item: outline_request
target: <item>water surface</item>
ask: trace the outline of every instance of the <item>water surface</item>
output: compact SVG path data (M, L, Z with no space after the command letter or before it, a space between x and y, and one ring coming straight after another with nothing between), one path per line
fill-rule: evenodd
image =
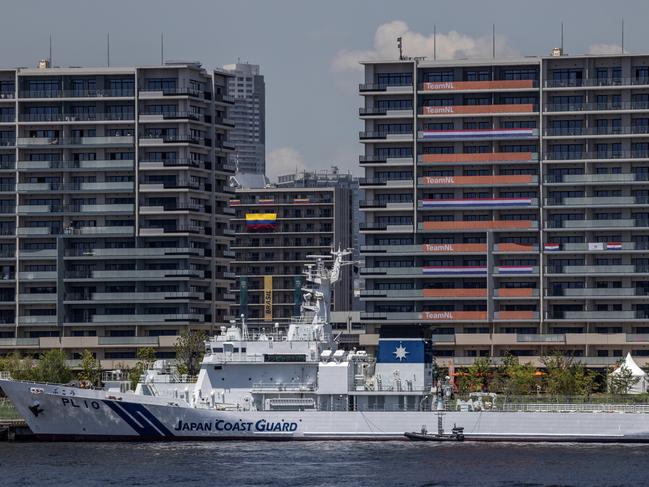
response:
M417 486L423 487L464 485L477 486L610 486L647 485L649 481L649 445L571 444L524 444L369 442L222 442L200 443L22 443L0 442L0 485L88 485L125 485L282 486L365 486L380 487Z

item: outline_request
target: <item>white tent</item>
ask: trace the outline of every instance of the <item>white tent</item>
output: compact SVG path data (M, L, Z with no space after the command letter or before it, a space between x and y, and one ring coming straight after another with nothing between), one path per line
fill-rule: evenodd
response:
M628 353L623 364L610 374L613 375L621 374L623 366L624 367L631 371L633 377L639 378L639 382L630 387L628 394L639 394L647 392L648 388L648 380L647 375L636 363L632 358L630 353Z

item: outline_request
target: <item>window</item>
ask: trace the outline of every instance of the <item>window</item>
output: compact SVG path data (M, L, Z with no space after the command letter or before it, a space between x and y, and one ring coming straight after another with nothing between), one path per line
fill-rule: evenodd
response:
M412 85L412 73L376 73L376 84L382 87L391 86L403 86Z
M424 82L450 82L454 81L454 76L453 71L438 71L436 72L428 72L424 73Z
M176 93L177 89L177 80L174 78L155 78L151 79L146 79L146 87L148 91L161 91L166 94Z
M109 79L107 83L109 89L112 96L133 96L134 92L134 80L130 79Z
M502 80L538 80L538 73L536 69L530 68L521 68L517 69L516 68L512 69L504 69L502 72Z
M491 81L491 70L467 70L464 74L465 81Z

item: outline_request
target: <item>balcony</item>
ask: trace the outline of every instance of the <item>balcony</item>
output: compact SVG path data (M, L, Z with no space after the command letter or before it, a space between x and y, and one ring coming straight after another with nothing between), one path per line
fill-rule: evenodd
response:
M92 315L90 323L121 324L135 325L141 323L167 323L190 322L200 322L204 321L204 315L200 314L179 313L177 314L172 313L168 314L149 314L115 315L102 315L98 314ZM72 323L85 323L82 321L72 321Z
M597 138L605 136L611 136L616 137L632 135L649 135L649 126L640 126L598 127L583 127L561 128L549 128L545 129L545 136L555 138L564 137L568 138L581 137L588 137Z
M544 113L578 112L626 111L642 111L649 110L649 103L642 101L633 101L629 102L618 102L596 103L555 104L548 103L544 107Z
M19 205L15 208L18 215L43 214L50 214L61 213L63 209L62 205Z
M30 293L28 294L19 294L19 302L27 304L36 303L56 303L57 299L57 293Z
M54 113L50 114L19 114L19 122L28 123L46 123L50 124L58 122L74 123L83 122L99 122L128 121L133 122L135 118L133 113L98 113L76 114L67 114Z
M363 93L372 92L376 92L390 94L412 94L414 89L412 83L399 85L386 84L382 83L363 83L359 85L359 92Z
M383 322L387 321L396 322L403 322L411 324L418 321L423 322L483 322L488 321L487 312L479 311L434 311L412 312L392 312L388 313L374 312L366 312L360 311L361 319L365 321L376 321Z
M639 313L631 310L632 311L565 311L562 313L548 313L548 317L546 319L551 321L558 320L587 321L612 321L631 320L646 319L643 313Z
M60 229L52 227L18 227L16 230L16 235L21 237L44 236L52 235L56 235L60 233Z
M19 280L24 281L56 281L58 278L58 271L22 271L18 273Z
M400 290L361 290L360 297L365 300L375 300L382 301L385 299L403 300L416 299L424 300L433 299L453 300L472 299L487 299L487 288L472 288L468 289L458 288L451 289L422 289Z
M501 231L529 231L538 229L538 222L534 221L520 220L498 220L476 221L467 221L457 220L455 221L445 221L437 222L433 221L418 223L418 230L426 232L440 232L444 231L463 232L476 232L488 230Z
M457 130L424 130L418 132L418 139L420 142L435 141L460 141L483 140L488 141L502 139L536 139L540 136L538 129L459 129Z
M206 234L206 228L198 225L177 225L175 226L166 226L162 227L146 226L140 227L139 234L141 236L158 236L174 234L184 234L188 233L197 234ZM151 225L155 224L151 221Z
M503 243L494 244L493 253L535 253L539 252L539 245L529 244Z
M534 175L497 175L495 176L428 176L417 178L418 187L428 188L461 186L466 187L525 186L538 186L538 177Z
M546 198L545 202L545 206L550 208L553 207L561 208L570 207L623 207L649 204L649 198L636 196L621 196L619 197L569 197L557 199L558 198Z
M591 174L569 175L557 176L549 175L545 177L545 184L564 184L568 185L579 184L609 184L613 185L621 183L646 182L649 181L649 174L637 173L619 173L617 174Z
M57 89L55 90L45 90L47 91L33 90L22 91L18 94L20 98L41 98L45 99L54 98L69 98L122 97L126 98L135 96L134 90L130 89L123 89L113 90L105 89L83 90L61 90Z
M100 236L115 235L123 235L134 236L134 226L100 226L96 227L86 226L88 227L70 228L66 228L64 235L96 235Z
M366 108L359 108L359 117L370 117L377 118L375 117L396 118L413 118L413 108L399 109L395 109L376 107L370 107Z
M644 266L628 265L573 265L569 266L546 266L546 274L571 275L605 275L609 274L614 275L625 275L644 272L648 272Z
M48 249L32 250L20 249L20 255L21 259L29 259L56 258L58 254L57 249Z
M207 97L212 94L210 93L195 89L186 87L175 87L173 88L166 88L158 90L150 89L140 89L138 93L139 97L144 99L174 96L189 96L202 99L211 99Z
M546 152L544 155L544 160L549 161L554 161L577 160L581 161L586 160L608 160L631 159L649 159L649 151L641 150L624 151L602 150L601 151L589 152L582 151L554 152Z
M392 267L360 268L360 274L364 276L383 276L387 277L400 276L420 277L433 276L473 276L475 277L486 276L487 272L487 268L483 266L426 266L422 267Z
M474 116L495 115L515 115L519 114L528 115L538 111L538 106L531 104L494 104L492 105L460 105L438 106L427 106L421 107L419 114L423 117L431 117L440 116L447 117L456 115L461 116L476 115Z
M170 270L106 270L84 271L77 272L71 271L66 272L66 279L91 279L120 280L124 281L133 280L168 280L203 279L205 275L203 271L188 269L174 269Z
M134 258L139 257L144 258L148 257L155 258L166 256L180 257L193 256L204 256L204 249L195 248L181 247L179 248L105 248L100 248L88 250L71 250L66 252L66 257L90 257L103 259L104 258Z
M18 169L21 171L47 171L54 170L58 171L97 170L133 170L134 165L134 161L130 160L92 160L88 161L18 161Z
M535 321L539 320L540 316L539 312L535 311L498 311L494 313L494 320L497 321L515 322L520 321L524 322L529 321Z
M496 266L493 270L493 274L498 276L509 275L538 275L539 271L539 266Z
M370 222L366 223L360 223L360 232L370 232L381 231L389 233L411 233L413 230L413 224L394 224L375 222Z
M494 290L494 298L510 299L517 298L534 298L539 297L539 290L534 288L500 288Z
M174 302L178 300L185 301L190 300L204 300L204 294L202 293L187 291L179 291L175 292L131 292L127 293L111 292L96 292L84 294L76 293L66 294L65 301L75 301L110 302Z
M581 298L590 299L609 298L613 299L618 298L623 298L644 297L645 293L642 289L633 287L627 287L623 288L574 288L552 289L548 289L549 292L546 298Z
M588 243L571 243L557 244L549 243L545 245L545 252L549 253L560 252L593 252L604 251L608 252L612 251L631 250L644 250L643 246L637 245L633 242L590 242Z
M571 230L580 229L587 230L594 229L623 228L630 229L647 227L647 222L641 219L637 220L633 219L621 219L615 220L611 219L607 220L564 220L562 221L549 219L545 223L546 229L562 229Z
M459 92L463 91L470 92L514 91L530 91L538 87L538 82L534 80L493 80L489 81L454 81L432 82L425 82L419 85L419 90L423 92L431 92L435 93L442 92Z
M624 86L644 86L649 85L649 78L642 77L628 78L589 78L581 79L559 80L545 80L545 88L581 88L594 87L598 88L607 87L613 87L618 88Z
M438 209L442 210L455 209L489 209L512 208L533 208L538 207L538 199L534 198L467 198L465 199L426 199L418 201L418 208L422 210L433 210Z
M496 153L465 153L443 154L423 154L418 156L418 163L422 165L472 165L477 163L496 164L530 163L539 161L539 154L530 152L510 152Z
M111 147L126 146L130 146L134 144L134 136L108 136L106 137L91 137L69 138L39 138L35 137L23 138L16 138L16 145L21 148L42 148L46 146L106 146Z
M487 248L486 244L423 244L419 245L399 245L361 246L360 251L363 254L372 254L383 255L387 253L396 253L402 255L415 255L438 254L483 254L487 252Z
M360 155L359 158L359 164L362 166L386 166L390 165L399 166L413 166L413 157L391 157L375 155Z
M359 138L362 142L365 141L369 141L402 142L413 142L413 132L398 132L394 133L384 132L364 131L359 133Z
M379 178L375 179L369 178L363 178L359 179L359 186L366 188L412 188L413 186L413 179L387 179Z
M33 316L18 316L18 325L57 325L57 317L54 315L44 315L46 316L38 315Z

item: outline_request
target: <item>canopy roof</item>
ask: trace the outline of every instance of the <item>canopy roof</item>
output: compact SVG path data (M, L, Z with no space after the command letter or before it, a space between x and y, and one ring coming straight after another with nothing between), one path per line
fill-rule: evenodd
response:
M623 366L629 369L634 377L646 377L647 375L636 363L632 358L630 353L628 353L623 364L615 370L612 374L619 374Z

